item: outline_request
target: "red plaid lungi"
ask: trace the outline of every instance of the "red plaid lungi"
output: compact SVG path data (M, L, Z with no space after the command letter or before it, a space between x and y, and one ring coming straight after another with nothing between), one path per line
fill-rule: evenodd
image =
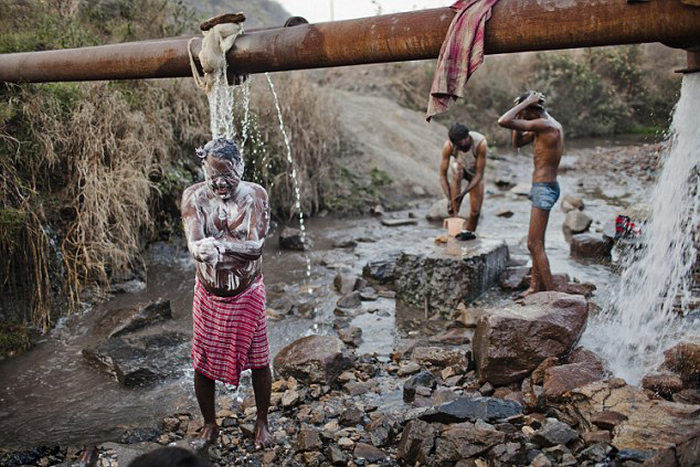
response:
M265 287L261 277L244 292L234 297L219 297L208 292L200 282L196 281L193 305L193 339L192 354L194 370L209 378L238 386L241 372L247 369L266 368L269 364L269 354L265 310Z

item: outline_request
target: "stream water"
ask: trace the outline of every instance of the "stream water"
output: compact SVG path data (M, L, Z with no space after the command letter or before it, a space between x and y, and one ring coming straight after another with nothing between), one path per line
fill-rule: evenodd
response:
M188 364L180 368L178 378L150 387L126 390L110 377L92 369L82 360L81 349L97 344L94 328L104 314L111 310L143 304L161 298L171 300L173 320L156 326L156 330L173 330L191 334L191 304L195 267L186 251L174 246L158 245L151 249L146 289L139 293L118 295L103 305L63 321L31 351L0 363L0 446L11 447L59 444L88 444L118 439L125 426L149 426L167 415L181 411L197 413L192 384L192 373ZM432 199L414 201L408 210L388 215L405 218L411 212L418 220L418 226L385 227L375 218L312 218L307 225L315 246L310 254L311 276L307 278L307 263L304 254L279 250L275 233L268 238L264 256L264 270L269 305L289 298L306 312L269 322L271 352L274 356L283 346L310 332L332 333L333 310L339 297L333 290L332 282L339 269L359 274L365 263L419 242L432 243L434 237L442 233L441 225L423 219ZM487 174L487 188L482 217L478 232L481 237L505 239L513 256L527 257L526 237L530 206L526 198L495 188L495 179L507 179L517 183L528 182L531 171L531 158L526 154L517 156L509 152L491 158ZM604 175L595 176L572 169L579 162L593 161L597 146L610 146L615 142L593 140L571 143L562 163L563 173L559 178L563 194L581 194L586 202L586 213L598 222L593 226L600 228L603 221L611 220L619 210L645 200L645 184L632 178L618 178L613 184ZM352 324L363 328L366 338L357 352L374 353L385 359L399 340L425 332L424 312L397 307L394 300L381 299L371 304L372 312L359 315ZM564 273L598 285L594 300L605 308L618 278L607 265L581 263L571 258L561 228L565 215L558 206L552 212L547 235L547 248L553 272ZM479 300L483 306L509 302L511 297L494 288ZM504 207L514 212L511 218L496 217L495 213ZM356 248L338 248L333 246L348 240L357 241ZM220 391L233 391L221 386Z

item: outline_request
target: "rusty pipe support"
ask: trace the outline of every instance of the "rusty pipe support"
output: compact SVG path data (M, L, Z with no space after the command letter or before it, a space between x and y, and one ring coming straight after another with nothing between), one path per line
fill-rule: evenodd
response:
M696 45L700 28L700 9L684 4L679 0L654 0L630 5L626 0L595 0L584 2L553 0L502 0L494 8L493 15L486 28L485 53L490 54L654 42L685 48ZM352 20L252 31L238 38L234 48L228 55L231 72L241 74L436 58L454 13L448 7ZM0 80L10 82L29 82L182 77L191 75L186 46L189 37L73 49L0 55ZM201 40L196 39L194 44L195 54L201 46Z
M687 61L687 66L685 69L677 70L676 72L685 74L696 73L700 73L700 46L692 48L686 49Z

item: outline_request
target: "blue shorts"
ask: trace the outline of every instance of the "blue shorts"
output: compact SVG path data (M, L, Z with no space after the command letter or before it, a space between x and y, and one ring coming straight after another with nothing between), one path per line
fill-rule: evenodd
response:
M531 201L533 207L547 211L550 211L560 196L560 188L558 182L547 182L543 183L533 183L529 198Z

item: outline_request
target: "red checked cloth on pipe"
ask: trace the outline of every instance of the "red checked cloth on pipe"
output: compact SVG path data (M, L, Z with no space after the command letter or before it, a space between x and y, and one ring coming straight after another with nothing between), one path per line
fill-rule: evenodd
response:
M238 386L241 372L247 369L264 368L269 365L269 354L265 310L265 288L261 278L244 292L234 297L220 297L209 293L199 281L196 282L193 304L193 340L192 355L194 369L208 378Z
M450 7L457 12L449 28L441 49L437 64L429 100L426 120L429 121L435 115L447 111L452 101L464 95L467 82L476 69L480 66L484 58L484 32L485 24L491 16L493 6L499 0L459 0Z

